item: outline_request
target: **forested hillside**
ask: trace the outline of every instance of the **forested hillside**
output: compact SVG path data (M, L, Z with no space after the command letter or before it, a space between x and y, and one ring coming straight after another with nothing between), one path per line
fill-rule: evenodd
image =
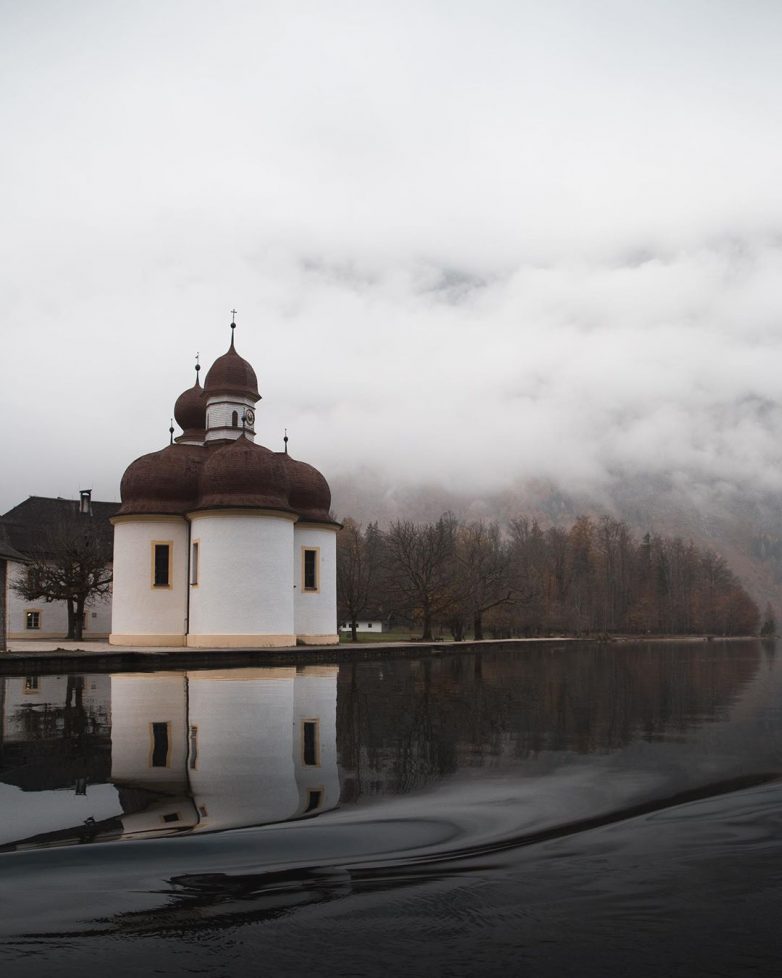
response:
M753 488L681 481L674 473L669 478L618 474L613 483L599 487L526 480L505 488L478 490L459 485L449 487L392 483L369 471L360 471L352 479L336 478L331 480L335 511L365 524L376 520L382 528L397 520L434 521L445 511L467 521L496 519L503 527L521 516L537 521L544 530L553 526L567 531L582 514L598 522L604 514L625 523L638 540L646 535L679 537L720 555L762 610L770 603L778 620L782 620L782 495Z
M363 527L349 517L338 537L338 595L340 620L349 625L366 614L418 631L424 640L448 632L456 639L564 634L697 634L744 635L756 633L760 624L759 609L722 557L683 538L647 533L639 537L622 521L606 516L596 520L582 515L568 527L543 527L534 518L518 517L503 525L495 521L463 521L447 513L432 522L394 521L383 530L375 522Z

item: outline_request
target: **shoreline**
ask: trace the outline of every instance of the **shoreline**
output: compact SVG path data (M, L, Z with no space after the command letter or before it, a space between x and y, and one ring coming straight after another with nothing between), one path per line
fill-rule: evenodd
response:
M478 651L499 646L529 646L550 647L557 644L615 645L665 643L693 644L755 640L765 641L758 636L662 635L645 636L604 635L592 637L557 636L539 638L486 639L478 641L400 642L379 641L264 649L189 649L181 647L139 649L111 646L106 642L61 642L39 643L29 640L32 647L20 649L18 640L12 644L17 647L0 654L0 675L50 672L127 670L145 672L177 668L189 669L223 667L300 665L347 662L373 659L388 653L413 657L423 654L442 655L451 652Z

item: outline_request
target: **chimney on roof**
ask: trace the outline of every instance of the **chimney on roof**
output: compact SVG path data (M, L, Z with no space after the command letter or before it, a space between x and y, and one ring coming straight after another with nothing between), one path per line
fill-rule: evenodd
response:
M92 515L91 493L92 489L86 489L84 490L80 490L79 510L80 514Z

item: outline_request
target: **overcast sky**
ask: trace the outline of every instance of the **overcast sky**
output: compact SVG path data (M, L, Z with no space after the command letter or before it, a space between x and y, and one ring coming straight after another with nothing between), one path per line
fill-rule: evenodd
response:
M775 0L434 0L396 1L0 0L0 337L0 513L30 494L71 496L90 486L98 499L118 499L120 474L133 458L166 445L174 398L192 383L195 352L206 367L227 348L231 307L238 309L237 349L257 368L262 396L257 423L260 442L279 450L286 425L292 454L317 464L329 478L368 467L394 484L421 481L494 489L527 477L598 486L631 471L782 490L782 67L782 4Z

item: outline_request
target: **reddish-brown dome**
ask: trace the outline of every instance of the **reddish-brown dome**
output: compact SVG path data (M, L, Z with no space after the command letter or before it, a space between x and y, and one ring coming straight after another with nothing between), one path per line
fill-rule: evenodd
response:
M195 507L198 498L200 470L208 454L203 446L180 444L172 444L157 452L145 455L132 462L123 475L120 489L122 504L117 515L146 514L182 514Z
M197 378L194 386L180 394L175 404L174 415L176 422L185 433L202 433L206 425L206 401L203 390Z
M311 465L294 459L285 453L277 453L284 462L290 482L289 503L303 521L334 523L330 515L331 495L329 486L323 475Z
M256 374L251 365L236 352L232 338L229 350L215 361L206 375L204 389L207 395L219 393L236 394L252 398L255 402L260 399Z
M242 436L213 451L203 469L198 509L244 507L278 509L290 512L291 508L288 502L289 480L285 465L275 452L254 443Z

